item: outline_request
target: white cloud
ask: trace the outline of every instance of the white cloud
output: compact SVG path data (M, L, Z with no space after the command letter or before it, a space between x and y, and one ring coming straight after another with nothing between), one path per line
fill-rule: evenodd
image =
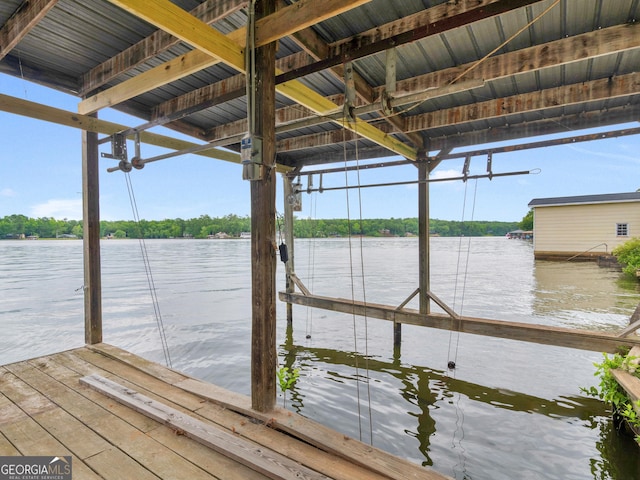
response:
M0 196L5 197L13 197L17 195L17 193L13 190L10 188L5 188L1 190L0 191Z
M581 147L574 145L569 145L569 148L579 153L595 157L604 157L610 160L617 160L630 161L634 163L638 163L638 158L634 155L632 150L629 154L621 153L616 153L610 150L604 151L598 151L594 149L589 149ZM628 151L628 149L619 149L621 150Z
M35 218L46 217L52 217L56 219L82 219L82 199L50 199L44 203L38 204L31 207L31 216Z

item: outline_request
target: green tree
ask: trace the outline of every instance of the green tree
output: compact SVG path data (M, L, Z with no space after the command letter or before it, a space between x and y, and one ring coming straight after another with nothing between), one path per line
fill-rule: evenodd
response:
M519 228L525 231L529 231L533 230L534 214L534 213L533 209L530 209L526 215L523 218L519 224Z

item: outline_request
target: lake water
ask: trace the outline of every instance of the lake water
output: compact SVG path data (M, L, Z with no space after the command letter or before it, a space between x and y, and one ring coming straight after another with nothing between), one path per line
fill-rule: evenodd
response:
M278 301L278 345L281 364L300 368L300 378L286 398L287 407L344 433L461 480L565 479L640 479L638 448L632 439L616 434L605 406L582 394L580 388L597 384L593 364L602 354L408 326L404 326L401 351L394 351L392 325L384 321L295 306L293 329L286 329L285 306ZM558 263L534 261L530 243L500 238L432 238L431 290L459 313L472 316L608 331L623 329L640 299L638 283L623 279L619 272L589 263ZM250 242L246 240L158 240L145 241L174 368L232 390L250 394ZM84 345L81 241L1 241L0 246L0 365ZM398 306L417 288L417 238L389 239L296 240L296 273L314 294L358 299ZM138 240L102 242L104 341L163 364L164 359ZM278 263L278 283L284 290L284 266ZM455 370L446 369L450 359L458 364Z

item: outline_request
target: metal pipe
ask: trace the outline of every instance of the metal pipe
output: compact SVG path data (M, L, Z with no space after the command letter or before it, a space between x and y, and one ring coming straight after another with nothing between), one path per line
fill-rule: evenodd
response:
M472 179L491 178L511 176L533 174L539 173L537 168L533 170L499 173L476 175L463 176L438 179L431 179L425 180L382 183L359 185L348 185L337 187L324 187L322 191L340 190L344 190L358 188L365 188L389 186L396 186L416 184L462 180L464 181ZM311 188L306 190L308 193L321 191L320 190Z

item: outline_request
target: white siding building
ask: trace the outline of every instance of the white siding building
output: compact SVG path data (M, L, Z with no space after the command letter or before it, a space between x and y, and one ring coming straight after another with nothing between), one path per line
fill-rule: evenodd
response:
M534 253L536 259L567 259L576 255L585 258L595 258L604 254L610 254L613 248L625 242L634 236L640 236L640 192L533 199L528 206L534 210Z

